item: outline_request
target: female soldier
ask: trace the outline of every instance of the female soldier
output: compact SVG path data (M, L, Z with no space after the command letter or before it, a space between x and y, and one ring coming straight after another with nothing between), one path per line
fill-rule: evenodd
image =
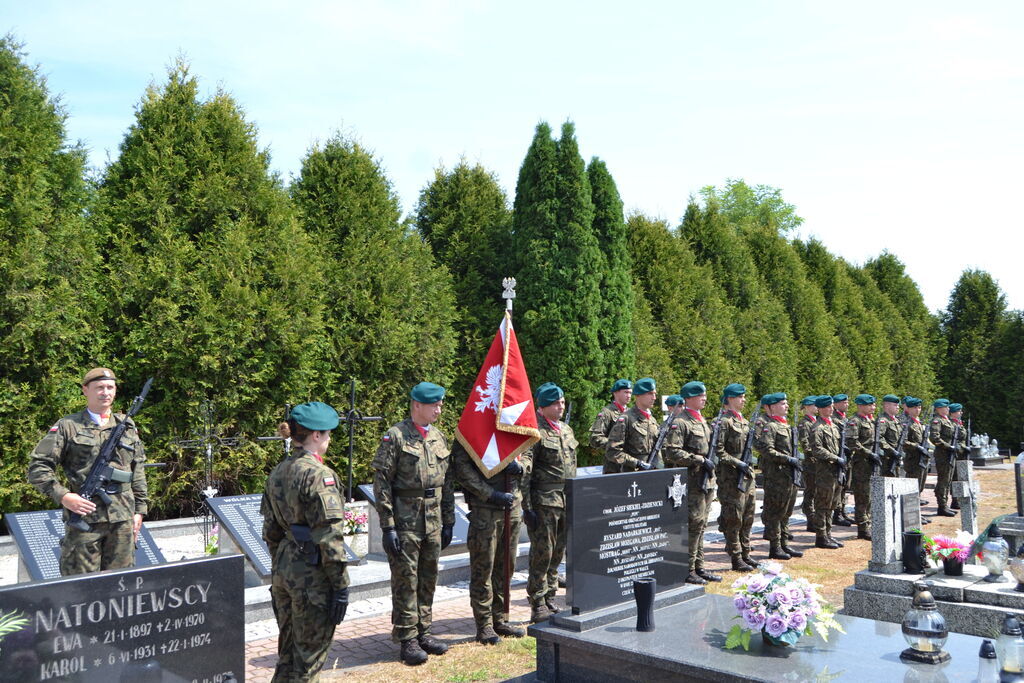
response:
M296 406L287 422L281 423L278 430L282 437L292 439L293 453L274 468L268 478L261 508L264 519L263 535L272 557L272 603L279 627L278 660L273 681L317 681L336 627L344 617L348 602L348 581L343 535L344 504L335 473L323 463L333 429L339 425L339 414L326 403L312 402Z

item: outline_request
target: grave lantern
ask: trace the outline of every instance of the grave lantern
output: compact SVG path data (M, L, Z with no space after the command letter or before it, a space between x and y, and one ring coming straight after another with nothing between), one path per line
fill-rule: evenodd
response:
M899 655L902 660L929 664L936 664L950 660L950 654L942 649L948 638L948 633L944 617L939 613L934 599L925 582L919 581L914 583L915 594L911 608L904 617L901 628L904 638L910 646Z
M978 683L998 683L1000 674L998 659L992 640L984 639L979 652L979 665L977 679Z
M1024 664L1024 639L1022 635L1020 623L1014 613L1009 613L1005 616L998 640L998 644L1002 654L1002 665L1000 673L1000 680L1023 680L1021 676L1022 664Z
M988 538L981 548L981 557L984 565L989 573L983 580L987 582L1004 582L1008 580L1003 574L1007 565L1009 554L1009 547L1002 535L997 524L993 523L990 527Z
M1010 573L1018 582L1014 591L1024 592L1024 544L1021 544L1016 556L1010 559L1008 563Z

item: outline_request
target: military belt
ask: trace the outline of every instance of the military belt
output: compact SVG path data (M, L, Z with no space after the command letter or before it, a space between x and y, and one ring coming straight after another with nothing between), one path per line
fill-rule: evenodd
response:
M558 491L564 489L564 482L549 482L545 483L537 483L532 486L533 490L538 491Z
M402 497L427 498L433 498L436 494L436 488L420 488L416 489L394 489L393 494Z

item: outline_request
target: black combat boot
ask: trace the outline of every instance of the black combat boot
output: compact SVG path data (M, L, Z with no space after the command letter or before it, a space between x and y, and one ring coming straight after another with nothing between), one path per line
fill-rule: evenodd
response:
M547 620L552 614L549 608L545 604L541 603L532 606L531 613L531 623L538 623Z
M476 637L477 642L487 645L495 645L501 642L501 639L491 625L486 625L482 627L478 627Z
M781 542L781 547L784 552L792 557L800 558L805 554L802 551L796 550L790 547L784 538Z
M833 515L832 526L840 526L847 527L854 526L852 522L846 520L844 516L840 514L839 510L834 510Z
M836 539L832 536L830 532L829 531L828 537L830 541L838 547L840 548L844 547L844 543Z
M758 563L751 558L749 549L744 549L742 556L743 563L744 562L753 569L757 569Z
M954 510L961 510L960 505L958 500L954 498L951 503L949 507Z
M816 537L815 547L825 549L837 549L839 546L824 533L818 533Z
M949 509L944 505L939 505L936 515L937 514L939 516L954 517L958 514Z
M707 581L696 573L695 571L690 571L685 580L686 583L697 585L706 585Z
M732 570L740 572L748 572L753 571L752 567L740 556L732 556L731 558Z
M857 538L865 540L872 540L869 524L864 524L859 524Z
M545 597L545 604L548 608L551 613L554 614L560 612L560 608L554 603L552 597Z
M718 582L722 581L722 576L712 573L708 571L703 568L698 568L696 572L698 576L709 582Z
M771 540L769 558L781 560L789 560L792 556L785 552L782 548L781 542L778 540Z
M422 664L426 662L428 658L427 654L421 647L416 637L401 642L401 652L400 657L401 661L407 665L414 666Z
M424 634L418 638L419 646L426 652L432 655L444 655L449 649L447 644L435 637L429 634Z
M493 630L497 634L501 636L517 638L521 638L526 635L526 631L521 627L513 625L507 622L495 622Z

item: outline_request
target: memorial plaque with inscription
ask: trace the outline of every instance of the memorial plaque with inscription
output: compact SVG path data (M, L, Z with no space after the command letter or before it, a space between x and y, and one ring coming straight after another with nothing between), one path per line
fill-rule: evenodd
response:
M914 529L920 529L922 525L921 518L920 498L918 492L900 495L900 499L902 511L902 520L903 530L908 531Z
M207 503L220 524L222 533L226 532L251 562L256 572L262 577L270 576L272 562L268 548L262 537L263 519L261 512L262 494L248 494L242 495L207 498ZM345 549L349 564L357 564L362 560L346 544Z
M60 543L65 533L65 526L62 517L62 509L54 510L5 514L4 520L8 529L18 548L21 564L28 576L19 576L19 581L51 579L60 577L59 561L61 552ZM166 561L144 523L136 542L135 567L141 567L161 564Z
M76 576L0 588L0 619L6 619L9 627L0 640L0 682L74 681L82 683L142 683L150 681L194 683L219 683L232 676L239 681L244 675L244 625L243 558L237 555Z
M644 577L655 577L659 592L681 586L688 574L687 505L686 469L668 469L569 479L566 483L568 534L566 556L567 602L576 614L632 600L632 581Z

